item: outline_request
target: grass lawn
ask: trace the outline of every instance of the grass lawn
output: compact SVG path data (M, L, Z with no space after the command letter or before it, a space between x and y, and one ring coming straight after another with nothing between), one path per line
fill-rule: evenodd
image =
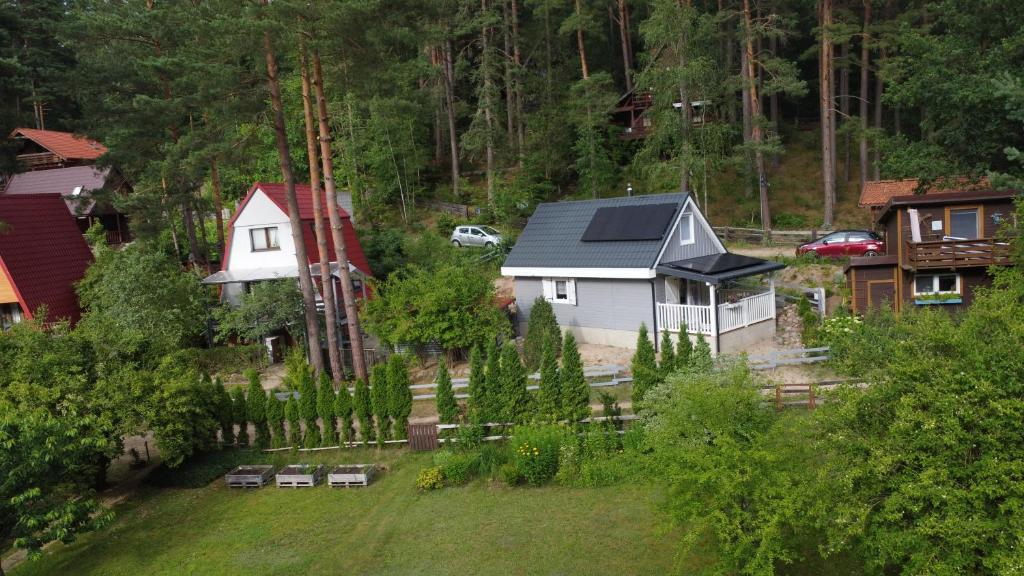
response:
M71 546L51 548L41 560L24 563L13 571L14 576L73 574L79 575L356 574L644 574L688 572L702 559L689 557L683 567L676 564L675 544L679 535L667 532L657 511L658 491L651 487L587 489L545 488L509 488L479 481L467 487L420 494L413 485L418 470L430 463L430 455L393 450L380 453L359 450L342 453L332 451L311 456L276 455L267 461L382 462L390 468L367 489L279 489L272 487L251 491L229 490L219 480L201 489L144 488L117 509L117 519L110 527L84 536Z

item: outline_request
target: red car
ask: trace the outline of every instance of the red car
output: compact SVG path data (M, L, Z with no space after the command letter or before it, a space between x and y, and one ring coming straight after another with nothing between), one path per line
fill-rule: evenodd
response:
M876 233L862 230L844 230L835 232L799 246L796 250L797 256L812 254L820 257L835 258L867 256L876 256L885 253L885 243Z

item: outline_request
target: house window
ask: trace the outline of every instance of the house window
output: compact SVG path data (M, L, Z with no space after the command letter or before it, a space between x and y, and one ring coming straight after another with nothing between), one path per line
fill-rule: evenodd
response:
M694 218L692 213L685 213L681 215L679 223L679 234L680 244L683 245L693 244L695 242L694 237Z
M546 278L542 280L544 296L549 302L576 305L576 285L574 279L562 278Z
M979 238L978 213L977 207L969 209L951 209L949 215L949 235L956 238L971 239Z
M939 294L960 294L960 279L958 274L952 273L946 273L944 274L936 274L916 275L914 282L914 291L915 295Z
M0 304L0 331L5 331L9 329L15 324L16 324L22 321L20 306L16 303L12 303L8 304Z
M276 250L280 249L278 237L278 227L250 228L251 243L253 252Z

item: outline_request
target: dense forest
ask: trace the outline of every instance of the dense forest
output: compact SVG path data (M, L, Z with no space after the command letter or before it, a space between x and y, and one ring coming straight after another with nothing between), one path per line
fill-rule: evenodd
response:
M325 95L329 155L337 184L352 190L364 225L374 228L412 218L416 201L431 198L482 205L493 222L510 222L529 214L537 202L561 198L622 195L629 184L640 193L690 190L702 201L739 206L754 226L793 225L787 214L771 212L791 195L813 193L813 226L831 226L837 219L837 195L854 198L864 179L916 177L926 183L948 175L978 177L1012 172L1024 137L1012 112L1022 90L1020 72L1024 59L1024 4L1011 0L341 0L316 2L6 0L0 4L0 128L41 127L86 133L111 149L103 161L118 168L134 186L134 195L121 199L138 236L168 235L197 261L217 259L222 240L208 216L237 200L254 180L282 180L267 74L267 48L280 68L281 106L296 181L310 178L303 129L303 79ZM645 138L626 138L614 111L637 101L647 102ZM809 143L814 160L778 186L780 170L796 142ZM10 142L0 170L15 171Z

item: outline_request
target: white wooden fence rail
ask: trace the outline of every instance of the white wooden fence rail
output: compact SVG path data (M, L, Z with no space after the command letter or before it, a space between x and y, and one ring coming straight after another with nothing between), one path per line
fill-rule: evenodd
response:
M695 334L701 333L709 335L712 333L712 327L711 306L657 303L657 328L662 331L667 330L674 333L679 331L684 322L687 327L687 332Z
M744 298L734 303L723 303L718 306L718 319L720 334L756 323L775 318L775 298L774 289L765 292Z

